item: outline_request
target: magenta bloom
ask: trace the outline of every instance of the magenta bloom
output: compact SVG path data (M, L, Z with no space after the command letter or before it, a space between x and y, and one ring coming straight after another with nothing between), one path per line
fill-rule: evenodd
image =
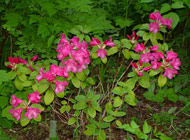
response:
M110 36L109 41L105 40L104 43L106 46L111 46L112 47L116 45L114 44L116 43L112 42L112 36L111 38Z
M152 32L157 33L159 31L160 27L160 26L157 22L153 22L149 24L149 31Z
M29 64L27 62L27 61L21 58L19 58L19 63L21 63L25 65Z
M93 46L101 44L100 40L98 39L96 39L92 37L92 41L89 42L90 45Z
M166 25L170 30L171 28L172 18L170 19L166 19L162 18L161 20L161 24L164 25Z
M153 20L158 21L162 19L162 17L159 11L158 11L154 13L151 13L149 16L149 18Z
M152 46L149 48L150 50L155 52L156 51L160 48L156 45L155 45L153 46Z
M147 52L149 53L145 53L140 55L141 57L142 62L147 63L152 60L154 59L154 58L151 53Z
M174 51L171 51L167 52L166 56L167 54L167 58L165 59L170 60L177 58L177 53L173 52Z
M145 50L145 47L143 43L139 44L141 43L137 43L136 47L133 49L137 52L140 52Z
M61 39L59 43L59 44L63 44L68 43L68 39L67 41L65 34L62 33L61 35Z
M65 65L65 67L64 67L67 72L71 72L76 73L78 70L78 65L73 59L69 59L61 64Z
M36 78L38 82L42 80L43 78L44 80L44 76L42 75L44 75L43 68L42 66L39 71L39 75L37 76L36 77Z
M181 65L181 61L180 63L179 58L174 58L170 63L170 64L174 69L179 70L180 69L179 66Z
M64 91L65 90L65 86L68 86L69 83L66 81L61 82L59 81L55 81L56 86L55 91L56 95L57 94Z
M18 105L19 104L23 102L23 100L19 99L14 95L10 96L12 97L11 104L14 106L12 107L17 107Z
M153 67L145 67L144 66L143 71L147 71L151 69Z
M178 74L177 70L169 68L167 68L164 73L163 76L165 77L166 76L170 79L172 79L174 77L172 76Z
M28 94L28 98L31 103L34 104L38 104L41 100L40 101L41 97L38 91L36 90L34 93L30 94Z
M156 61L152 61L151 63L152 67L152 69L156 70L163 64L161 63Z
M56 77L57 76L49 71L46 71L43 75L43 77L47 79L49 81L53 81Z
M24 116L28 118L30 121L32 118L36 119L41 112L38 108L36 108L28 107L26 112Z
M71 39L70 38L70 42L75 46L78 48L81 48L81 44L79 42L80 40L81 39L75 36Z
M136 63L132 62L131 64L134 69L137 69L138 67Z
M36 55L32 57L31 60L32 61L36 61L38 59L38 55Z
M7 66L12 69L13 68L15 68L16 64L20 63L19 62L19 57L15 57L13 58L9 56L8 59L8 60L10 64L10 65Z
M106 50L104 49L97 49L97 56L101 58L105 58L107 54Z
M21 116L22 108L16 109L16 110L12 108L12 109L9 110L9 113L13 114L12 115L17 121L20 120Z

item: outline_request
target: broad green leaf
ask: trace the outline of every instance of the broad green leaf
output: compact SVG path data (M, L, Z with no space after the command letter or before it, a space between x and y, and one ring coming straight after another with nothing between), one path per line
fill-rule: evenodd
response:
M77 72L76 75L79 80L84 81L86 78L85 74L82 72Z
M3 109L8 103L9 98L5 96L0 96L0 108Z
M89 115L93 118L96 116L96 110L94 108L90 107L87 109Z
M144 88L149 88L150 87L150 83L149 78L148 76L144 76L140 77L140 78L138 82L140 85L141 86Z
M175 1L177 2L173 3L171 7L174 9L179 9L184 8L183 1Z
M4 20L5 19L7 21L6 24L7 25L11 27L17 27L19 23L22 19L22 17L17 13L19 12L5 12Z
M153 1L154 0L140 0L141 3L149 3Z
M148 100L152 101L154 97L154 93L152 92L148 92L148 91L144 93L143 96Z
M85 135L90 136L94 134L95 133L95 129L93 128L88 128L88 129L84 131L84 133Z
M21 126L23 126L23 127L27 125L30 121L27 117L21 117L20 122Z
M88 84L89 83L90 85L94 85L95 83L94 79L92 77L88 77L86 80Z
M122 126L122 125L121 121L117 120L115 122L118 127L121 126Z
M49 48L52 44L55 38L55 35L51 35L48 39L48 46Z
M108 116L103 119L105 122L110 122L114 120L115 118L111 115Z
M153 77L154 76L160 73L163 69L160 67L159 69L155 70L150 70L149 76Z
M77 110L81 110L87 108L87 103L85 101L81 101L76 104L76 108Z
M1 83L9 80L8 76L5 70L0 70L0 86L1 84Z
M48 14L50 17L54 15L57 11L55 8L55 5L54 4L49 2L46 2L42 4L42 10L46 10Z
M131 51L130 50L130 55L132 59L137 60L139 60L140 59L140 55L135 53Z
M55 95L58 96L56 97L63 98L65 94L65 92L61 92Z
M44 101L46 105L48 105L52 103L54 99L54 92L52 90L48 90L45 95L44 97Z
M106 135L104 131L105 130L99 130L97 138L97 140L106 140Z
M118 95L122 96L123 92L123 88L121 87L115 87L112 91L113 93Z
M118 52L118 48L116 47L111 47L107 52L108 57L109 56L114 54Z
M80 84L81 84L80 80L76 77L74 76L71 80L73 85L77 88L80 88Z
M145 39L145 41L150 39L150 35L147 31L145 34L144 32L143 39L144 41Z
M82 101L86 102L88 100L86 96L82 95L78 95L74 98L78 101L81 102Z
M184 2L188 7L189 9L190 7L190 0L183 0Z
M14 82L15 85L17 89L21 91L22 89L23 91L23 82L21 81L17 78L16 79Z
M148 124L146 120L143 125L143 133L146 134L150 133L151 132L151 128Z
M25 67L19 67L17 71L19 75L22 74L30 74L31 72L31 70Z
M121 42L122 47L124 48L131 49L132 45L130 41L127 39L122 39Z
M23 85L24 87L28 87L32 85L34 83L31 81L27 81L29 80L25 81L24 80Z
M170 4L166 3L162 4L162 6L160 12L162 14L168 12L171 8Z
M114 98L114 102L113 106L116 107L122 106L120 105L123 103L122 99L118 96Z
M102 61L105 65L107 62L107 57L106 56L103 58L101 58Z
M126 59L130 59L130 53L128 49L123 49L122 52L124 56Z
M40 81L39 84L39 85L37 89L39 93L42 93L46 91L49 87L49 82L46 80L44 79ZM34 89L34 88L33 87L33 89Z
M163 87L165 85L167 81L167 77L164 77L161 73L158 78L158 83L159 87Z
M179 15L177 13L171 12L169 13L168 14L163 16L164 18L168 18L168 19L172 18L172 24L171 25L173 30L175 27L176 27L180 20Z
M8 78L11 80L15 78L17 74L16 71L11 71L9 72L8 73Z
M173 102L177 102L179 98L177 94L175 94L175 92L173 88L170 88L166 90L166 93L168 97L168 101L169 100Z
M10 115L9 111L12 107L12 105L8 106L2 110L2 115L1 113L2 117L5 117L9 120L15 121L15 117L14 119L11 114Z
M42 118L40 113L35 120L34 118L35 121L40 122Z
M124 112L114 111L114 116L118 117L122 117L126 115L126 112Z
M132 91L128 93L125 97L125 101L130 105L135 106L136 105L135 98L135 93Z
M41 111L44 111L44 107L42 105L38 104L32 104L31 107L36 108L37 108Z
M68 121L68 125L71 125L75 123L76 121L77 120L73 117L71 117Z

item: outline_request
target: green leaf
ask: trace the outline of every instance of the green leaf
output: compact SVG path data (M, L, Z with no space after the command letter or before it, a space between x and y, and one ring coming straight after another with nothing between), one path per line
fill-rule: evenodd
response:
M46 91L49 87L49 82L45 79L41 80L39 83L39 87L37 89L39 93L42 93Z
M37 108L41 111L44 111L44 107L42 105L38 104L32 104L31 107L36 108Z
M23 85L24 87L28 87L32 85L34 83L31 81L27 81L29 80L25 81L24 80Z
M58 96L56 97L63 98L65 94L65 92L61 92L55 95Z
M190 0L183 0L186 5L190 8Z
M55 35L51 35L48 39L48 46L49 48L52 44L55 38Z
M82 101L87 102L87 100L88 100L86 96L82 95L78 95L74 98L78 101L81 102Z
M131 49L132 45L130 41L127 39L122 39L121 42L122 47L124 48Z
M171 25L173 30L175 27L176 27L180 20L180 19L177 13L171 12L169 13L168 14L163 16L164 18L168 18L168 19L172 18L172 24Z
M143 96L148 100L152 101L154 97L154 93L152 92L148 92L148 91L144 93Z
M5 117L9 120L15 121L15 117L14 119L11 114L10 115L9 111L12 107L12 105L8 106L2 110L2 115L1 113L2 117Z
M20 121L21 125L22 127L23 125L23 127L27 125L30 121L27 117L21 117Z
M46 105L48 105L52 103L54 99L54 92L52 90L48 90L45 95L44 97L44 101Z
M143 127L143 133L146 134L150 133L151 132L151 128L148 124L147 121L145 121Z
M4 19L7 20L6 25L10 26L11 27L17 27L19 23L22 19L22 17L16 12L11 12L13 13L7 12L5 12L5 14Z
M76 75L79 80L84 81L86 78L85 74L82 72L77 72Z
M22 89L23 91L23 82L21 81L17 78L16 79L14 82L15 85L17 89L21 91Z
M96 110L94 108L90 107L87 109L89 115L93 118L96 116Z
M162 6L160 12L162 14L167 12L172 9L171 8L170 4L166 3L162 4Z
M8 103L9 98L4 96L0 96L0 108L3 109Z
M118 127L121 126L122 126L122 125L121 121L117 120L115 122Z
M143 39L144 41L145 39L145 41L150 39L150 35L147 31L145 34L144 32Z
M128 93L125 97L125 101L130 105L135 106L136 105L135 100L135 93L132 91Z
M123 103L122 99L118 96L114 98L114 102L113 106L116 107L122 106L120 105Z
M88 77L86 80L88 84L89 83L90 85L94 85L95 83L94 79L92 77Z
M133 58L131 59L138 60L140 59L140 55L135 53L131 51L130 52L130 56Z
M37 118L35 119L34 120L38 122L40 122L42 118L41 115L42 114L38 114Z
M177 102L179 98L177 94L175 94L175 92L173 88L170 88L166 90L166 93L168 97L168 101L169 100L173 102Z
M101 58L102 61L105 65L107 62L107 57L103 57L105 58Z
M128 49L123 49L122 52L124 56L126 59L130 59L130 53Z
M173 3L171 7L174 9L179 9L184 8L183 1L175 1L177 2Z
M162 71L162 70L161 66L159 69L155 70L150 70L149 76L153 77L154 76L158 74Z
M149 88L150 87L150 83L149 78L148 76L144 76L140 77L140 78L138 82L140 85L141 86L144 88Z
M108 57L109 56L114 54L118 52L118 48L116 47L111 47L107 52Z
M105 122L110 122L114 120L115 118L111 115L108 116L103 119Z
M112 91L113 93L118 95L122 96L123 92L123 88L121 87L115 87Z
M1 84L1 83L9 80L8 76L5 70L0 70L0 86Z
M16 71L11 71L9 72L8 73L8 78L11 80L15 78L17 74Z
M140 3L149 3L153 1L154 0L141 0Z
M68 121L68 125L71 125L75 123L76 121L77 120L73 117L71 117Z
M81 84L80 80L76 77L74 76L71 80L73 85L77 88L80 88L80 84Z
M57 11L55 8L54 9L55 5L49 2L46 2L42 4L42 10L47 10L48 13L50 17L56 13Z
M22 74L30 74L31 72L31 70L25 67L19 67L17 71L19 75Z
M87 103L85 101L81 101L76 104L76 108L77 110L81 110L87 108Z
M159 87L163 87L165 85L167 81L167 77L164 77L161 73L158 78L158 83Z
M99 130L97 138L97 140L106 140L106 135L104 131L105 130Z
M118 117L122 117L126 115L126 112L124 112L114 111L114 116Z

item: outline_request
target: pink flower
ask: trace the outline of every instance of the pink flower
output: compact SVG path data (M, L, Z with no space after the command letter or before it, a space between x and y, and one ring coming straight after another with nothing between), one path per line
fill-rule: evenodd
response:
M150 19L158 21L162 19L162 17L159 11L158 11L154 13L151 13L149 16Z
M116 45L114 44L116 43L112 42L112 36L111 38L110 36L109 41L105 40L104 43L106 46L111 46L112 47Z
M66 81L61 82L59 81L55 81L56 86L55 91L56 95L57 94L64 91L65 90L65 86L68 86L69 83Z
M19 58L19 63L21 63L25 65L29 64L27 62L27 61L21 58Z
M133 49L137 52L140 52L145 50L145 47L143 43L139 44L141 43L137 43L136 47Z
M10 64L11 65L8 65L9 68L14 69L15 69L17 63L18 65L19 61L19 57L15 57L13 58L9 56L8 59L8 60Z
M42 75L44 75L43 68L42 66L39 71L39 75L37 76L36 77L36 78L38 82L42 80L43 78L44 80L44 76Z
M167 59L166 57L167 60L171 60L175 58L177 58L177 53L176 53L172 51L168 51L166 55L167 55Z
M44 78L46 78L46 80L51 81L53 81L56 77L57 76L49 71L46 71L43 75Z
M78 64L72 59L68 59L67 61L62 63L64 66L65 64L65 68L66 72L71 72L76 73L78 70Z
M31 103L34 104L38 104L41 100L40 101L41 97L38 91L36 90L34 93L30 94L28 94L28 98Z
M40 112L41 114L41 111L37 108L28 107L26 112L24 116L28 118L30 121L33 117L35 120L38 116Z
M65 34L62 33L61 35L61 39L59 43L60 44L64 44L69 42L67 40Z
M141 72L136 73L139 75L137 76L141 76L139 77L143 76L143 73Z
M170 79L172 79L174 77L172 76L178 74L177 70L169 68L167 68L164 73L163 76L165 77L166 76Z
M79 51L74 51L72 52L72 56L75 60L79 62L79 64L83 64L86 57L86 55L89 55L87 54L83 51L81 50L77 50Z
M32 57L31 60L32 61L36 61L38 59L38 55L36 55Z
M34 70L35 69L30 66L27 66L27 68L31 70L33 73Z
M107 54L106 50L104 49L97 49L97 56L101 58L105 58Z
M147 71L151 69L153 67L145 67L144 66L143 71Z
M156 51L160 48L156 45L155 45L153 46L152 46L149 48L150 50L155 52Z
M132 33L132 39L127 33L127 37L131 42L131 44L134 44L137 39L138 41L139 37L140 36L136 36L136 34L134 30Z
M91 40L89 44L92 46L98 45L101 44L100 40L98 39L96 39L92 37L92 42Z
M81 39L75 36L70 40L71 43L78 48L81 48L81 44L79 42L80 40Z
M12 115L17 121L20 120L21 116L22 108L16 109L16 110L12 108L12 109L9 110L9 113L13 114Z
M171 19L167 19L163 18L161 20L161 24L164 25L165 25L170 29L171 29L172 17Z
M152 32L157 33L159 31L160 27L160 26L157 22L153 22L149 24L149 31Z
M161 63L156 61L152 61L151 63L152 67L152 69L156 70L163 64Z
M171 61L173 62L170 62L170 64L174 69L179 70L180 69L179 66L181 65L181 61L180 63L179 58L175 58Z
M151 53L147 52L149 53L145 53L140 55L141 57L142 62L147 63L152 60L154 59L154 58Z
M59 44L58 45L57 49L58 55L57 56L58 60L62 60L67 56L70 54L73 49L73 46L72 46L68 44L63 44L65 45Z
M12 97L11 104L14 106L12 107L17 107L18 105L19 104L23 102L23 100L19 99L14 95L10 96Z
M137 69L138 67L136 63L132 62L131 64L134 69Z

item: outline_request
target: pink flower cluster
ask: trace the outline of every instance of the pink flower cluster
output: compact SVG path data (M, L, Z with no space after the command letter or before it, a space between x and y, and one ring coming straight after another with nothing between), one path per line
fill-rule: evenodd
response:
M130 41L132 45L134 45L136 40L140 39L139 38L139 36L136 36L136 34L134 30L132 33L132 38L131 36L127 34L127 37Z
M21 63L27 66L27 69L28 67L31 71L35 70L31 67L33 61L36 61L38 59L38 55L35 55L35 56L31 58L30 63L30 64L25 60L19 57L14 57L14 58L9 56L8 59L8 60L10 64L10 65L7 66L13 70L16 70L17 66L17 64Z
M65 35L63 33L60 41L57 47L57 51L58 53L57 57L62 63L62 64L64 67L65 72L71 72L75 73L78 72L82 72L90 62L90 54L87 48L88 46L88 44L83 40L82 42L78 42L81 40L79 38L75 36L71 39L69 41L67 40ZM68 59L65 59L66 58Z
M42 96L40 96L38 91L33 92L35 93L29 94L28 95L28 100L29 100L27 104L26 101L24 101L20 99L19 99L14 95L12 95L11 105L14 107L9 110L9 113L13 114L12 115L17 121L20 120L22 111L25 109L26 111L25 115L24 116L28 118L30 121L32 118L36 119L41 112L38 108L34 108L28 105L31 103L34 104L38 104L41 100L40 101L41 97ZM24 108L20 107L22 108L17 108L19 104L20 104L23 103L24 107Z
M97 48L97 56L101 58L105 58L107 54L106 50L105 49L106 46L110 46L111 47L115 46L114 42L112 42L112 38L111 36L109 40L105 40L103 44L101 44L100 40L92 37L92 41L90 41L90 45L93 46L97 45L99 48L98 50Z
M177 70L179 70L179 65L180 67L181 63L178 57L177 58L177 53L176 53L172 51L164 52L158 51L159 49L158 45L152 46L146 52L146 49L143 43L137 43L136 48L135 46L134 50L139 53L141 52L139 63L140 66L142 66L142 63L150 63L151 67L149 67L142 70L146 71L150 69L156 70L161 67L163 68L164 72L163 76L167 76L170 79L172 79L174 74L175 75L178 74ZM142 71L140 67L138 67L133 63L132 62L132 67L135 68L136 73L140 76L142 76Z
M155 21L155 22L150 23L149 26L149 31L152 32L157 33L159 30L161 26L162 28L162 25L166 25L169 29L171 29L172 17L171 19L167 19L162 17L159 11L158 11L154 13L151 13L149 16L150 20L151 19Z

